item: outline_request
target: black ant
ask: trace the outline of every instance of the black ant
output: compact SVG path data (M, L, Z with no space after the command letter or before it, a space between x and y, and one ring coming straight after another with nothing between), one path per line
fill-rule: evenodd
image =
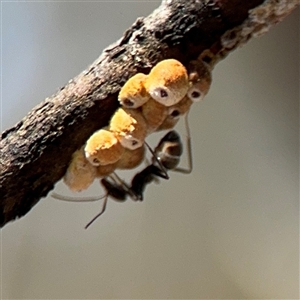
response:
M130 189L134 194L139 201L143 200L143 195L146 185L150 183L156 179L156 177L160 177L168 180L165 170L171 170L183 173L188 174L192 171L192 165L190 149L190 139L188 140L189 162L189 168L187 169L177 168L178 163L179 164L183 149L182 143L180 137L176 131L172 130L165 135L161 140L153 152L152 163L134 176L132 180Z

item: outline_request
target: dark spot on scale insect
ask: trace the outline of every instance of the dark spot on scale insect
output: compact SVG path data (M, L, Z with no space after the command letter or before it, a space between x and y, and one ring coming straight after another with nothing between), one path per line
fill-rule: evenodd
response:
M191 94L191 95L193 98L197 98L200 97L201 93L196 91L193 91Z
M171 114L170 115L175 118L176 116L177 118L180 114L179 110L173 110Z
M98 159L96 158L93 159L94 164L99 164L100 163Z
M168 97L168 93L163 89L161 89L160 91L160 95L163 99L164 98Z
M124 102L125 105L129 107L132 107L134 105L133 101L132 101L129 99L125 99Z

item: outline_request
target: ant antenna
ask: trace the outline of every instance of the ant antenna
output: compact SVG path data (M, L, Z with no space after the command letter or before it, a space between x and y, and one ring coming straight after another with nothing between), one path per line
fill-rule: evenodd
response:
M169 179L169 176L166 169L157 157L155 153L152 149L145 140L144 142L151 153L155 160L158 164L161 169L163 174L163 178L165 179Z
M118 183L116 178L115 179L112 175L106 176L112 180L108 180L106 177L102 178L100 182L106 191L104 198L101 211L85 226L85 230L86 229L99 217L104 213L106 208L109 196L113 197L111 198L117 201L122 202L126 201L127 195L130 195L128 189L129 191L129 188L125 182L121 179L114 173L115 177L116 177L120 179L121 184Z
M187 152L188 168L181 168L179 167L172 170L172 171L181 172L179 173L189 174L191 173L193 168L192 153L192 149L191 138L190 129L188 121L188 113L189 113L188 111L185 115L184 120L185 118L186 136L186 142Z
M68 202L91 202L98 201L104 198L107 195L102 196L88 197L72 197L64 196L60 194L53 192L51 195L52 198Z
M104 196L96 197L80 197L80 198L64 196L54 192L54 193L51 194L51 198L52 197L59 200L70 202L89 202L98 201L104 198L102 209L85 227L86 230L98 217L99 217L103 214L106 208L108 198L108 194L107 192Z
M85 226L85 230L86 229L99 217L104 213L106 208L109 194L108 193L104 196L104 200L103 204L102 209L89 223Z

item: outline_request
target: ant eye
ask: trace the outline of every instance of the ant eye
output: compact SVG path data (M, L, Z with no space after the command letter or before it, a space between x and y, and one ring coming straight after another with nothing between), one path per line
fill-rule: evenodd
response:
M165 98L168 97L168 93L163 89L162 90L161 88L160 93L161 98Z
M135 104L129 99L125 99L123 102L124 105L128 107L131 107Z

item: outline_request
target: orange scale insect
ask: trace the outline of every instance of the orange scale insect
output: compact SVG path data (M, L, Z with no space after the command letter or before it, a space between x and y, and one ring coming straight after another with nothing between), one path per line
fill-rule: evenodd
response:
M194 102L198 102L203 100L205 96L208 92L210 88L212 82L211 69L209 65L200 59L196 60L194 60L190 61L188 67L189 79L191 86L188 91L187 94L190 99Z
M118 99L120 103L123 107L130 108L137 108L141 106L147 102L149 100L150 96L148 92L146 91L145 84L147 77L148 76L142 73L138 73L133 76L127 80L127 81L121 89L118 96Z
M165 106L170 106L175 104L179 102L186 94L189 88L189 84L187 71L185 67L178 61L174 59L167 59L160 62L152 68L145 83L145 86L147 91L153 99Z
M87 189L93 182L97 175L96 167L89 163L85 156L84 152L83 147L73 153L71 163L70 163L66 172L63 178L64 182L69 188L70 190L75 191L81 191Z
M124 148L132 150L136 149L142 146L146 137L147 133L147 125L145 120L141 112L137 109L133 109L119 108L115 113L112 118L110 122L109 129L116 137Z

